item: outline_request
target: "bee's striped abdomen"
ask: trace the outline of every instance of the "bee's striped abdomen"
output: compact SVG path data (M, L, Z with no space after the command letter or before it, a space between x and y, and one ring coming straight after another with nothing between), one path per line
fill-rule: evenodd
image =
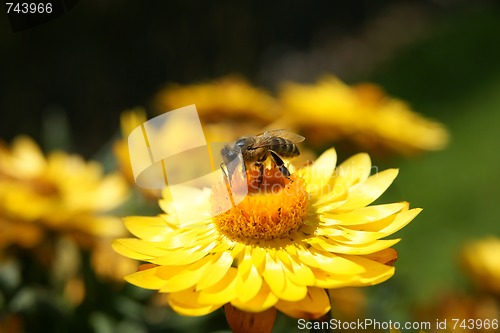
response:
M273 141L271 145L270 144L269 149L275 152L281 156L285 158L289 158L294 157L300 155L300 152L298 148L295 144L288 140L280 137L275 137L271 140Z

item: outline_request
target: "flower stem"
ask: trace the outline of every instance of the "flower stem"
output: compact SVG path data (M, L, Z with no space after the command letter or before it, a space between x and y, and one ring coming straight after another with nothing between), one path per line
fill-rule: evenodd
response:
M276 309L273 307L265 311L257 313L254 313L242 311L234 307L228 303L224 307L226 318L231 329L234 333L252 333L256 332L263 333L271 333L276 317Z

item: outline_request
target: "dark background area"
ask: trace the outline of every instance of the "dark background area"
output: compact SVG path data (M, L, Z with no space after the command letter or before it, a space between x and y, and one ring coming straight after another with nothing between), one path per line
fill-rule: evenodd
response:
M374 69L394 58L400 50L429 34L433 26L455 15L481 9L498 12L498 5L488 1L298 1L216 1L212 2L190 1L85 1L79 3L70 11L56 20L14 34L3 11L0 23L0 136L8 141L21 132L41 139L44 120L54 113L66 114L74 141L71 149L90 157L117 131L119 112L137 105L147 106L155 92L168 82L191 83L231 73L240 73L256 84L273 90L281 80L313 81L324 72L333 72L346 81L366 80L374 73ZM468 52L481 52L487 60L498 59L498 49L492 53L493 44L484 45L485 40L475 40L468 30L463 30L451 46L456 50L435 49L432 60L425 54L415 53L404 67L408 76L421 75L419 61L439 60L444 57L451 61L450 53L466 59L467 55L461 54L462 37L472 39ZM385 79L390 91L417 100L423 94L441 95L455 93L454 89L441 89L444 84L460 84L461 80L450 80L445 76L446 83L435 79L428 81L427 90L422 90L418 80L408 80L406 89ZM404 94L411 90L413 95Z

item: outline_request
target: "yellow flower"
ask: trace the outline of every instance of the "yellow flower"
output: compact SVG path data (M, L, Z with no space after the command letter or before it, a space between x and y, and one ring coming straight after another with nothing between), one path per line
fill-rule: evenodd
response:
M157 113L161 113L189 105L195 104L202 124L207 141L214 142L228 142L245 134L262 132L272 124L280 115L276 99L263 89L255 87L238 75L229 75L208 82L186 85L172 84L159 91L154 100L154 105Z
M160 205L166 214L153 217L129 217L125 219L126 226L137 238L115 240L113 247L122 255L147 262L140 271L126 277L127 281L141 287L167 293L170 306L180 314L194 316L205 315L229 303L232 307L247 312L262 312L274 307L290 316L300 318L317 318L330 311L330 301L326 289L379 284L394 275L392 264L397 256L396 251L391 248L399 239L382 239L403 227L419 213L421 209L410 209L407 202L368 206L382 194L395 178L399 171L392 169L370 176L371 164L369 156L365 154L354 155L336 168L336 152L331 148L314 163L293 173L290 180L280 176L276 169L267 169L260 188L249 186L252 191L240 204L218 215L211 214L221 200L226 200L226 182L207 190L186 188L184 207L192 216L190 223L180 223L169 199L160 200ZM249 185L255 184L257 172L248 171ZM233 178L234 188L239 186Z
M490 237L468 243L464 248L462 257L464 266L467 271L480 290L484 290L495 294L500 295L500 262L498 259L498 253L500 253L500 239L497 237Z
M231 118L237 123L244 119L252 121L271 121L275 119L277 110L275 99L269 95L266 91L252 86L246 81L240 77L235 75L220 78L211 82L194 84L182 86L180 85L171 85L159 92L155 100L156 108L161 112L176 109L187 105L196 104L201 119L207 122L214 122L227 121L227 118Z
M323 144L327 140L332 141L349 140L373 151L387 151L408 154L429 150L438 150L444 148L448 141L448 133L443 125L427 119L411 110L407 104L402 101L386 96L380 88L372 84L362 84L350 87L333 76L327 76L314 85L304 85L293 83L284 84L280 93L279 100L286 115L286 121L290 126L299 130L307 136L310 142Z
M92 244L94 237L114 237L125 234L118 218L103 213L116 207L123 202L127 194L127 185L118 174L103 176L100 165L95 162L85 162L81 157L60 152L53 152L46 158L34 141L27 137L19 137L13 142L11 150L4 145L0 146L0 230L0 248L13 244L31 248L43 241L48 234L52 232L70 234L83 245Z

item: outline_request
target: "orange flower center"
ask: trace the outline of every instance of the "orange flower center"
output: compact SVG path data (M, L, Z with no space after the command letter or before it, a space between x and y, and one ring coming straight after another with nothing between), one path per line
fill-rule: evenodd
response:
M259 172L254 170L247 171L247 177L248 195L239 203L228 210L213 217L220 232L231 238L240 239L273 239L285 237L292 231L298 229L307 215L309 207L308 194L305 189L305 183L303 179L292 175L289 180L283 176L277 168L265 170L259 187ZM212 204L216 203L218 198L227 196L227 192L224 186L214 187L212 194ZM233 181L233 191L237 190L238 183Z

